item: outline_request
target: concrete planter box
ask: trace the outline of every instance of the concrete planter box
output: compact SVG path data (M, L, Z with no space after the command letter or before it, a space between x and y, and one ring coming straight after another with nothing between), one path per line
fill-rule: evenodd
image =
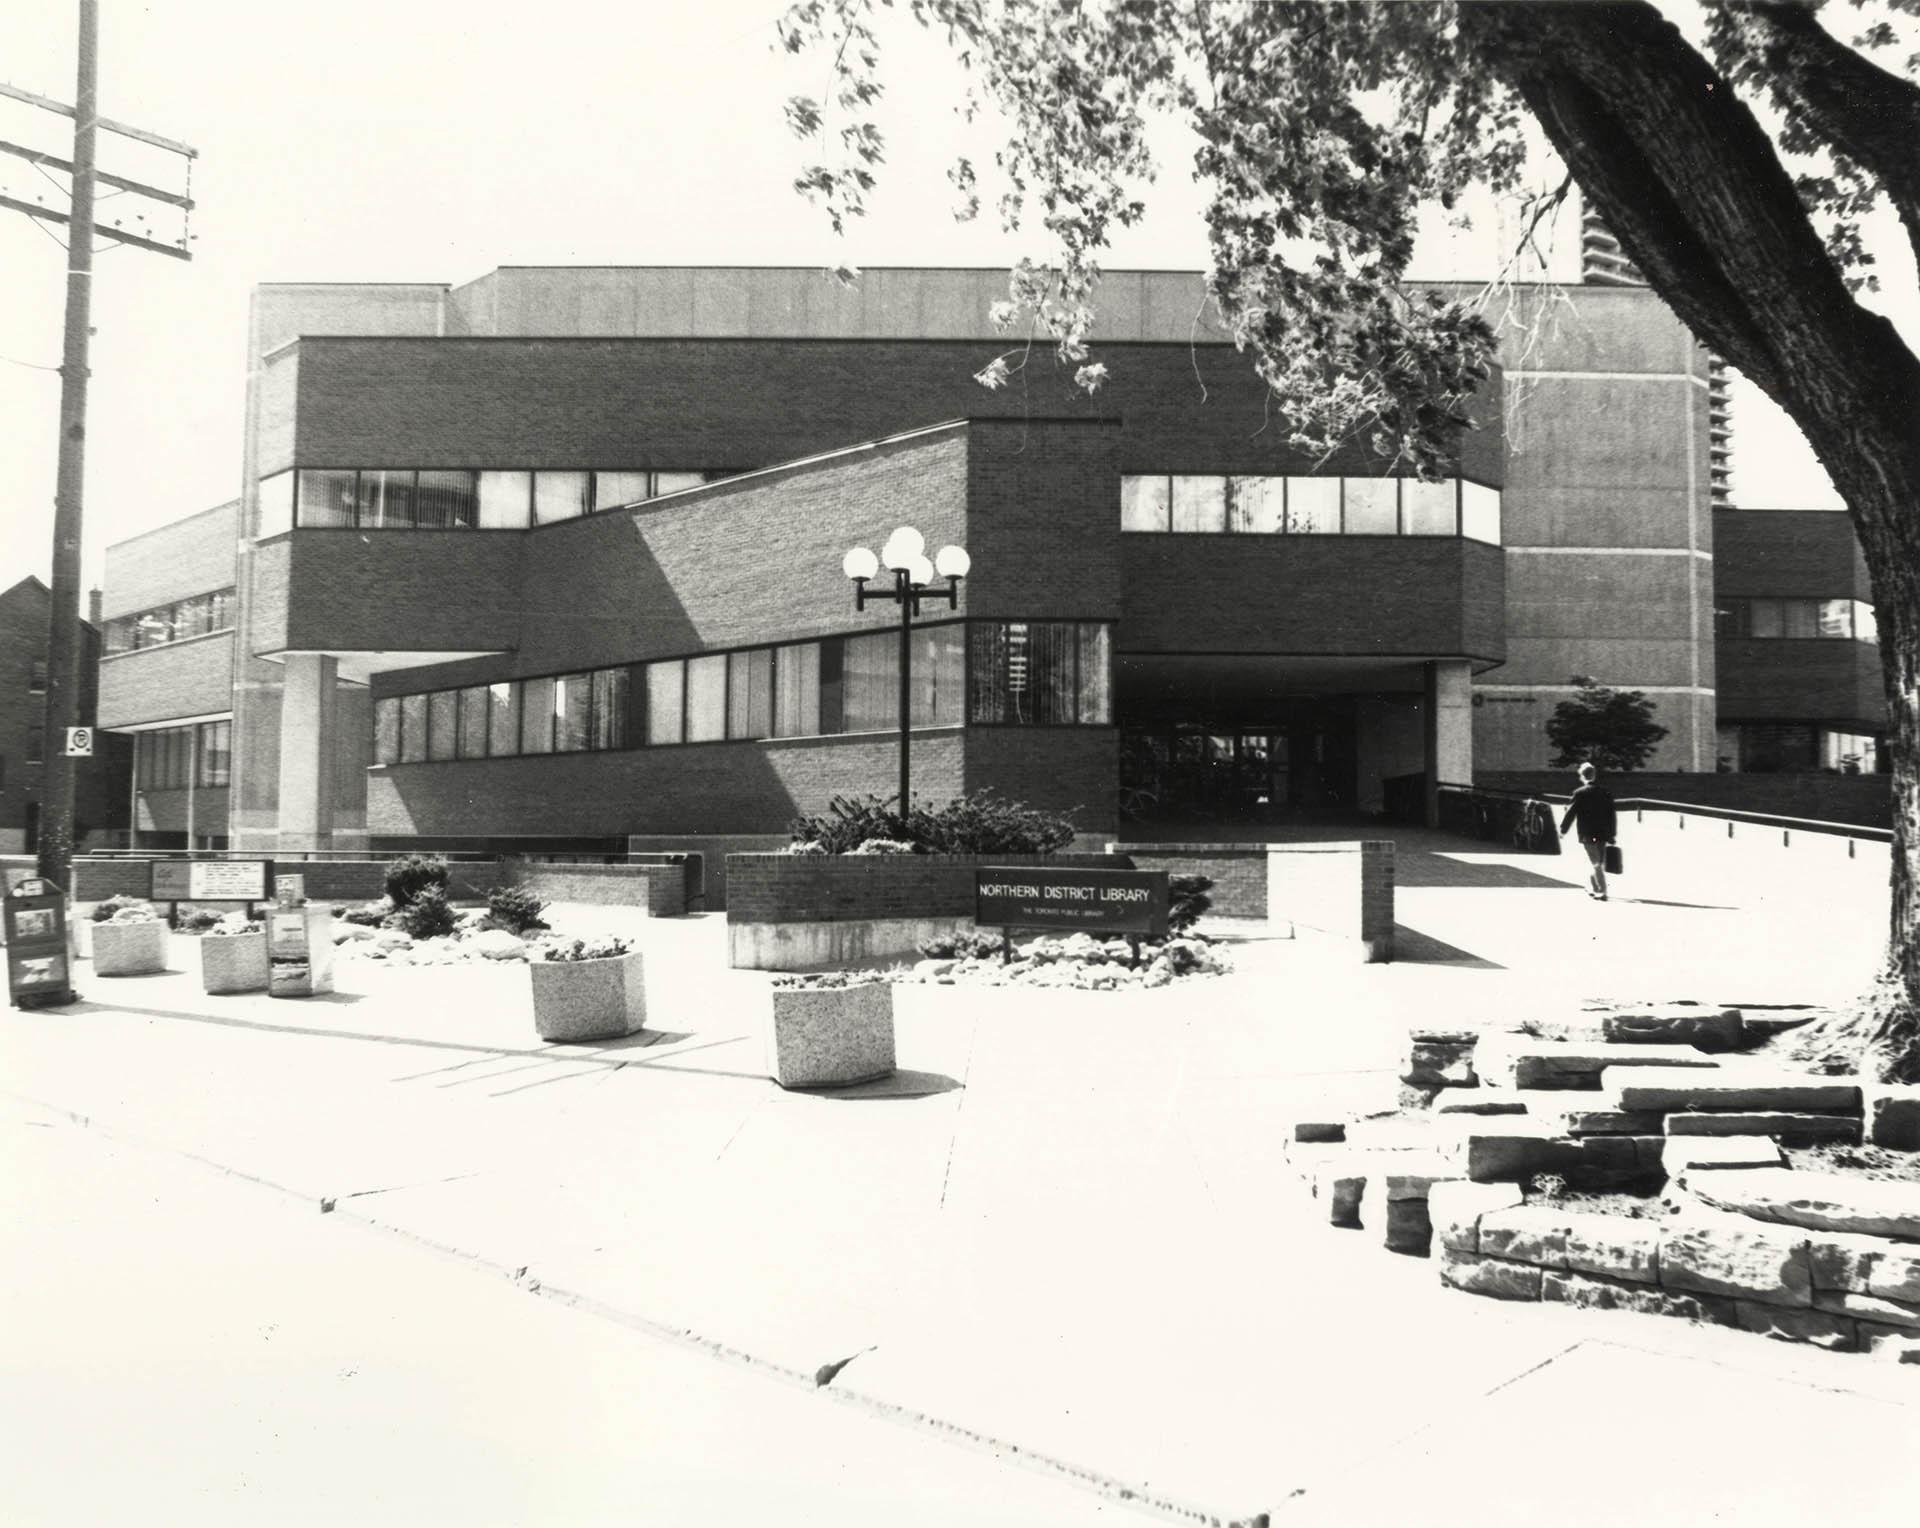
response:
M558 1044L619 1039L643 1029L646 1015L643 956L635 950L623 956L584 961L528 962L537 1036Z
M825 989L773 989L767 1049L767 1074L782 1088L813 1088L849 1085L890 1076L896 1068L891 985L877 981L850 987Z
M93 966L96 975L118 977L161 973L166 967L168 930L165 924L156 920L142 923L96 923L93 928Z
M267 934L263 931L233 935L203 935L199 940L204 991L213 996L267 991L269 982Z

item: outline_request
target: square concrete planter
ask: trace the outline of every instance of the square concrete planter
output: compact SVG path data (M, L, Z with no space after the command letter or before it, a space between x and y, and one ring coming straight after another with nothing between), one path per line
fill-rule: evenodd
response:
M777 987L772 990L767 1053L768 1075L782 1088L815 1088L850 1085L890 1076L896 1067L891 984L875 981L847 987L814 989Z
M93 926L92 948L94 973L105 978L160 973L166 969L168 930L164 923L155 921L124 923L101 922Z
M581 961L532 961L528 963L537 1035L548 1042L571 1043L617 1039L642 1030L646 1015L643 955L637 950L621 956Z
M204 992L214 996L267 991L269 983L269 964L266 932L230 935L206 934L199 939Z

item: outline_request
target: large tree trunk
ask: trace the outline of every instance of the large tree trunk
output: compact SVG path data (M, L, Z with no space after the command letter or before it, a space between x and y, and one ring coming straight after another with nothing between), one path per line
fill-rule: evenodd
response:
M1803 430L1847 505L1870 570L1878 619L1893 758L1893 840L1888 961L1877 1003L1883 1070L1902 1079L1920 1079L1920 427L1920 364L1887 322L1857 305L1830 261L1768 136L1715 70L1650 5L1470 4L1461 13L1467 34L1522 96L1587 196L1656 290L1697 335L1776 401ZM1777 68L1820 68L1816 54L1783 54Z

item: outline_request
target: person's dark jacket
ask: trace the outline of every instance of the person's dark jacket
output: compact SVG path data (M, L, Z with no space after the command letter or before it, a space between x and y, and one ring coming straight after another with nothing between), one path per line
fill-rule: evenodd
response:
M1617 825L1615 803L1611 793L1596 783L1586 783L1576 789L1560 824L1560 833L1564 837L1570 823L1577 824L1577 835L1580 841L1610 843L1615 840Z

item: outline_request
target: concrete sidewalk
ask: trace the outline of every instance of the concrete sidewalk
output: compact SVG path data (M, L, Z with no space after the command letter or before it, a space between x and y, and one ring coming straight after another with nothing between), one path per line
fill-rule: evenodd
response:
M835 1095L785 1095L765 1080L755 1014L767 977L723 968L724 923L713 917L639 925L649 963L650 1033L612 1046L558 1049L533 1040L522 971L509 967L398 969L349 963L333 1000L206 999L191 975L80 983L89 1000L68 1012L12 1014L0 1035L7 1090L110 1131L270 1183L349 1218L437 1247L629 1325L811 1379L880 1412L1034 1458L1098 1489L1206 1520L1404 1521L1397 1499L1442 1522L1500 1520L1484 1491L1411 1494L1418 1473L1458 1483L1457 1447L1499 1438L1502 1455L1566 1457L1568 1442L1712 1407L1719 1426L1793 1435L1824 1507L1891 1505L1920 1483L1910 1447L1920 1384L1914 1372L1651 1319L1501 1305L1440 1290L1432 1268L1313 1221L1280 1161L1286 1133L1300 1113L1388 1101L1411 1024L1557 1015L1590 994L1824 1001L1870 973L1879 919L1827 886L1814 898L1743 892L1740 875L1665 877L1665 898L1592 904L1573 887L1574 862L1407 844L1399 905L1409 960L1368 968L1329 948L1231 927L1234 975L1141 994L898 989L899 1078ZM1822 1445L1884 1441L1879 1474L1839 1487L1819 1461ZM1618 1501L1579 1489L1555 1507L1562 1522L1617 1521ZM1635 1490L1637 1517L1694 1520ZM1679 1450L1675 1491L1699 1471Z

